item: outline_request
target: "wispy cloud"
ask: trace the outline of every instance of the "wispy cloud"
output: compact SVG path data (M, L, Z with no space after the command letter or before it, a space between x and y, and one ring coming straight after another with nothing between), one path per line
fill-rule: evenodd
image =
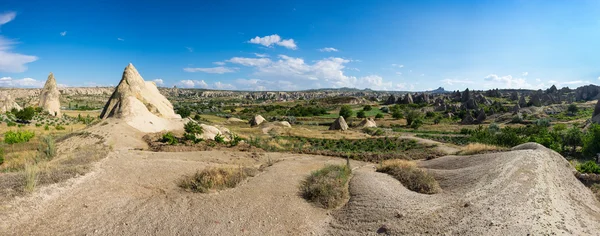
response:
M62 31L64 32L60 32L61 37L62 36L66 36L67 35L67 31Z
M221 66L225 65L227 63L220 61L216 61L218 62L213 62L213 64Z
M27 70L25 64L33 62L39 59L35 56L25 55L17 53L11 52L10 51L17 42L7 39L0 35L0 72L5 72L16 73L23 72Z
M184 68L184 71L189 72L201 72L217 74L221 74L235 72L235 68L231 68L219 66L220 67L204 68Z
M5 24L15 19L16 17L16 12L12 12L12 11L10 12L0 13L0 26Z
M444 83L445 84L451 85L460 84L473 84L474 82L474 81L467 79L462 79L464 80L458 79L452 79L446 78L448 79L444 79L440 81Z
M195 50L193 48L189 47L185 47L189 52L193 52Z
M523 71L522 76L528 76L528 72L524 72Z
M338 50L338 49L331 47L327 47L319 49L319 51L324 52L337 52Z
M117 38L118 41L126 41L122 38Z
M216 82L211 86L203 80L182 80L177 83L180 87L189 88L196 88L213 89L217 89L226 90L237 89L234 85L218 81Z
M405 65L399 64L391 64L392 67L403 68L404 66Z
M271 35L262 37L257 36L253 38L248 41L249 43L258 44L268 47L272 47L274 45L282 46L287 48L289 49L296 50L297 46L294 40L292 39L282 39L279 35L275 34Z
M268 57L270 56L267 54L254 53L255 56L263 58Z

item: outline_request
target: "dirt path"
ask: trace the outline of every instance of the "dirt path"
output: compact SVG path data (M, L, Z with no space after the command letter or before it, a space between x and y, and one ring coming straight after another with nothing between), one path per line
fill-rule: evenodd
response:
M0 215L0 235L55 235L59 232L63 235L308 235L312 234L321 235L330 218L325 210L314 207L298 195L298 185L306 175L328 163L344 163L344 159L302 155L268 153L260 158L282 159L257 176L251 178L240 186L214 194L203 194L186 192L177 187L176 182L184 174L192 173L209 165L224 164L251 164L258 161L251 153L236 153L219 151L184 153L157 153L127 150L114 151L98 164L97 171L73 182L71 186L55 189L53 195L49 189L42 190L27 199L18 202Z
M364 167L355 171L355 175L350 184L351 199L345 207L333 214L335 218L329 233L335 235L374 235L384 231L392 235L417 234L501 235L540 235L557 234L596 235L600 227L600 206L590 191L574 178L566 160L551 150L545 148L536 150L526 150L470 156L448 156L428 161L423 161L419 164L433 173L443 189L442 194L426 195L413 192L405 188L397 181L388 175L374 172L373 168Z

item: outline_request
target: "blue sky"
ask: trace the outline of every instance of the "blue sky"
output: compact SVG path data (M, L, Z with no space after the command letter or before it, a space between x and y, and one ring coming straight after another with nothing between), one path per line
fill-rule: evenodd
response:
M600 83L600 1L509 0L489 1L312 1L167 1L81 1L1 0L0 5L0 86L41 87L49 72L53 72L59 83L65 86L117 85L127 63L133 63L146 80L154 80L161 86L249 90L297 90L313 88L351 87L384 90L427 90L442 86L448 90L470 88L478 89L501 88L546 88L551 85L575 87Z

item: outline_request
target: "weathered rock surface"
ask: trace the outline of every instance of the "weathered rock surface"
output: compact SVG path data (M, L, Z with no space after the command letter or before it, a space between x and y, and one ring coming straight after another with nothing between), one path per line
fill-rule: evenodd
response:
M61 116L60 105L60 93L58 89L56 81L53 74L54 73L50 73L46 82L40 94L39 102L38 106L41 107L43 111L47 112L51 115L56 116Z
M340 130L344 131L348 129L349 127L346 122L344 118L344 117L341 116L335 120L330 127L329 130Z
M261 115L257 115L253 117L249 122L249 123L251 126L255 126L259 125L265 121L264 117L261 116Z

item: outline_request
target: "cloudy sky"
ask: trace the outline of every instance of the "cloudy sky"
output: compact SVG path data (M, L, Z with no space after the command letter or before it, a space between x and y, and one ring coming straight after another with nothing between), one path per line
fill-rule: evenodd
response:
M81 1L1 0L0 5L0 87L41 87L49 72L54 72L59 83L68 86L100 86L117 84L126 65L132 62L146 80L153 80L162 86L249 90L300 90L304 89L350 87L383 90L429 90L441 86L449 90L462 89L517 88L538 89L552 85L573 87L600 83L600 1L572 0L426 1L351 0L341 1L208 1Z

